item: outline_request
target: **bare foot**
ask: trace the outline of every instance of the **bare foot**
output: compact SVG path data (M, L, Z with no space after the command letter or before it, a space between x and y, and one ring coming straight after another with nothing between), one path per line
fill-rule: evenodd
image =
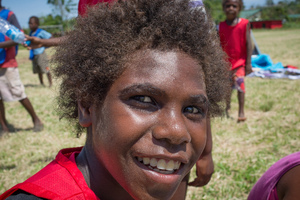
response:
M42 122L40 120L36 120L34 123L34 127L33 130L34 132L38 132L42 131L44 127Z
M238 117L237 123L243 122L246 121L247 118L245 117Z

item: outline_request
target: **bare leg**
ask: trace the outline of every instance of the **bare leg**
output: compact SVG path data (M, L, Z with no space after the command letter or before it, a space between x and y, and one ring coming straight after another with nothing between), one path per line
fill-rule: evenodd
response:
M231 105L231 101L232 89L231 89L229 94L227 95L226 104L226 117L229 118L230 118L229 111L231 107L230 103Z
M43 80L43 74L42 73L38 73L39 80L41 85L44 85Z
M3 132L9 132L9 129L8 129L6 120L5 115L5 109L4 104L2 100L0 100L0 122L2 129Z
M183 179L179 186L177 190L171 199L172 200L184 200L186 196L187 190L189 179L190 173L188 173Z
M238 121L244 121L246 120L244 112L244 107L245 97L245 93L243 92L238 91L238 95L239 109L238 117Z
M50 71L47 73L47 75L49 83L49 87L53 86L52 85L52 77Z
M43 125L41 121L36 114L33 108L31 103L28 98L26 98L21 100L20 101L20 102L28 112L30 115L32 119L34 126L34 131L37 132L41 131L43 129Z

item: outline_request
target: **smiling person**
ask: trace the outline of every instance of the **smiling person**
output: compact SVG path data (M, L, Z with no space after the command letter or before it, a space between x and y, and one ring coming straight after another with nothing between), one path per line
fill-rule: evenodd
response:
M59 152L55 160L29 179L4 193L0 199L15 199L19 197L30 199L99 199L103 200L124 199L171 199L184 179L194 165L204 154L210 134L210 117L218 116L223 112L228 84L228 70L216 35L212 30L213 24L200 9L190 9L188 0L177 1L169 0L134 0L130 1L121 1L109 7L100 4L90 9L86 17L78 17L76 27L58 48L54 58L58 67L54 69L55 75L61 79L60 92L58 103L63 116L74 122L74 127L77 127L77 135L86 130L87 138L84 147L64 149Z
M208 134L206 146L203 153L199 159L196 164L196 178L189 183L189 174L185 177L179 187L175 196L179 199L183 199L185 197L188 185L196 187L200 187L205 185L209 182L212 175L214 171L214 166L212 156L212 140L210 128L210 122L207 126L208 128ZM36 37L29 37L28 35L27 39L31 40L31 46L28 48L35 48L45 46L47 47L60 45L67 36L63 36L58 38L43 39ZM111 4L115 2L115 0L79 0L78 8L78 12L79 16L86 16L87 14L88 8L96 5L100 3L103 4ZM193 9L199 9L205 12L204 6L202 0L190 0L189 6ZM178 200L175 198L171 200Z

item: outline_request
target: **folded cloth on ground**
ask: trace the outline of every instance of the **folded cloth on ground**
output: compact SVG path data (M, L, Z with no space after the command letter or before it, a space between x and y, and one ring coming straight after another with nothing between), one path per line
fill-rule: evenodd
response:
M268 78L277 79L282 78L291 79L293 80L300 79L300 70L296 69L284 68L283 69L279 69L265 70L255 71L249 74L247 77L255 77Z
M273 63L269 55L265 54L262 54L258 55L253 55L251 58L251 64L253 68L257 68L261 70L270 70L279 69L283 69L284 67L281 62L274 64Z

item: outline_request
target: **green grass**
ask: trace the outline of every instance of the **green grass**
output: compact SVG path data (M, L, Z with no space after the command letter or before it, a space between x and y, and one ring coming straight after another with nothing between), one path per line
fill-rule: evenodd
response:
M211 200L220 199L246 199L251 188L260 176L275 162L282 157L299 150L300 112L300 80L246 78L246 101L245 110L248 120L244 123L236 123L238 107L236 93L232 94L232 103L231 116L235 119L217 118L212 121L213 140L214 144L213 155L215 166L215 171L209 184L201 188L189 187L187 199L207 199ZM32 175L52 160L61 148L84 145L85 136L78 139L71 131L65 119L60 121L55 111L55 105L56 87L51 88L39 86L38 76L32 74L30 61L28 59L28 51L21 49L18 55L18 61L21 78L26 88L26 92L37 113L45 125L44 131L37 133L32 132L32 123L28 114L18 102L5 103L7 119L13 132L0 138L0 193L1 193ZM274 62L281 62L285 65L289 64L300 67L300 38L299 29L280 29L276 30L254 30L255 38L262 52L270 55ZM195 173L193 168L192 179ZM44 78L46 85L48 79Z

